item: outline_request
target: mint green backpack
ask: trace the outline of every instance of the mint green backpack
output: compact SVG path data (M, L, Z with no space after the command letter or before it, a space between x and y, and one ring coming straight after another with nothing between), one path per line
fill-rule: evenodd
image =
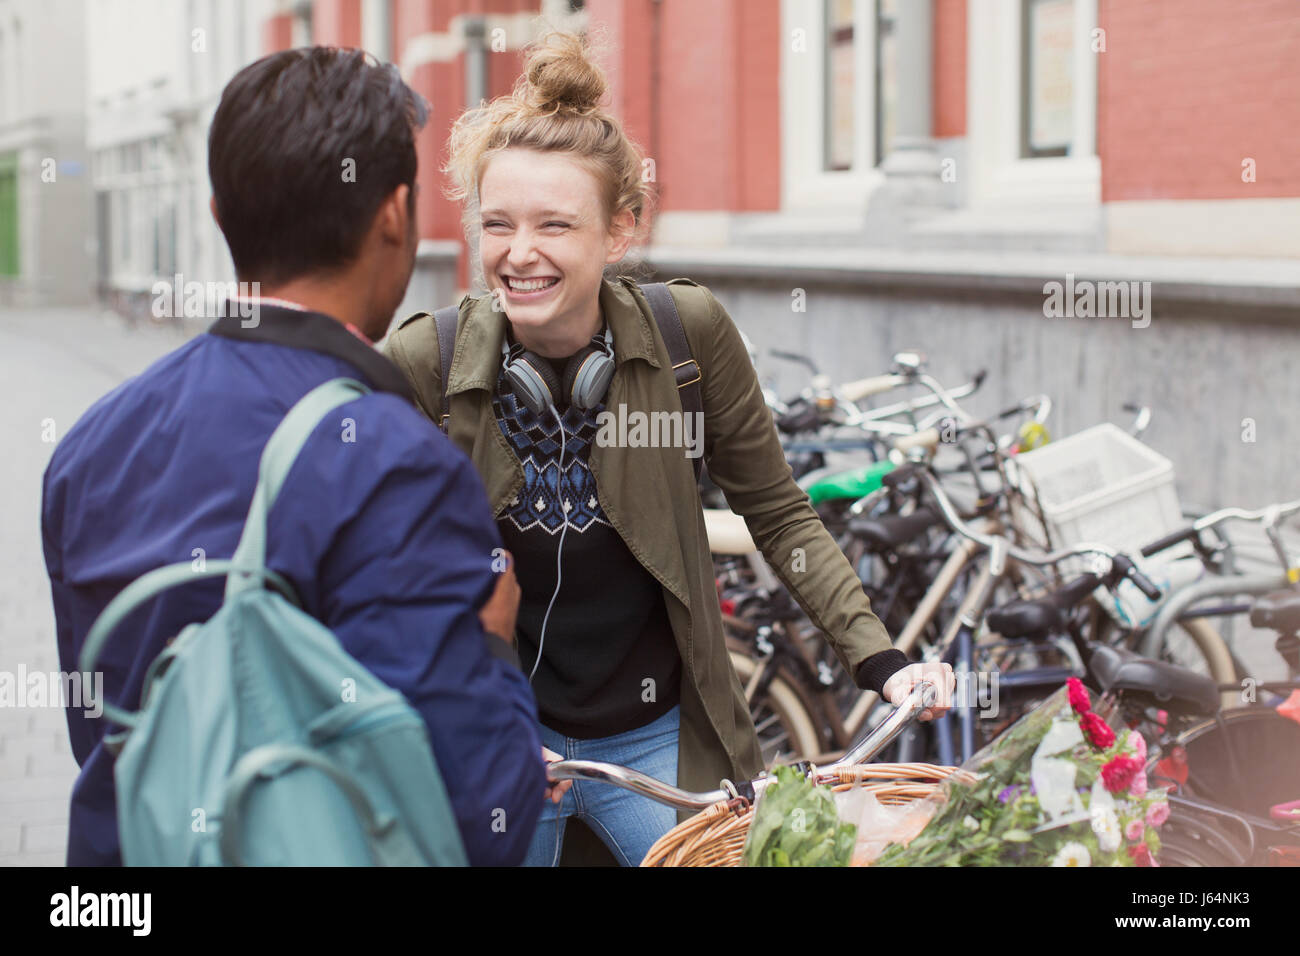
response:
M201 578L226 577L224 603L208 622L188 625L152 664L145 680L138 714L104 703L104 716L127 729L105 741L116 752L115 783L122 860L128 865L466 865L467 859L423 719L398 692L383 684L347 653L329 630L299 608L292 586L265 565L266 517L302 445L326 413L370 390L355 380L335 379L312 390L293 407L269 439L261 458L257 487L234 558L209 562L203 571L185 562L157 569L132 582L102 612L88 635L79 661L84 672L94 672L96 659L110 633L132 610L163 591Z

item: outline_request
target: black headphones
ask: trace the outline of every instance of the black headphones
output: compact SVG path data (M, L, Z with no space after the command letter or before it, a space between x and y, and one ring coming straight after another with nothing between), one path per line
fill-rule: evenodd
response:
M594 408L604 397L615 368L611 331L606 327L603 333L593 336L590 342L568 360L561 380L548 360L528 350L521 343L509 344L507 335L502 341L503 368L512 391L518 400L540 417L549 409L559 416L557 402L560 398L584 411Z

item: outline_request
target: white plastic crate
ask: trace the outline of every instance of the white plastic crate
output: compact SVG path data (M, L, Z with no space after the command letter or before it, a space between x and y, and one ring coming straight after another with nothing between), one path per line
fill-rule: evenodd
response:
M1055 547L1085 542L1102 543L1137 557L1142 547L1185 524L1177 498L1171 462L1113 424L1105 423L1016 456L1008 463L1009 475L1032 501L1035 491ZM1040 538L1032 515L1017 508L1017 518L1033 537ZM1177 553L1188 553L1186 544ZM1174 548L1165 556L1174 557Z

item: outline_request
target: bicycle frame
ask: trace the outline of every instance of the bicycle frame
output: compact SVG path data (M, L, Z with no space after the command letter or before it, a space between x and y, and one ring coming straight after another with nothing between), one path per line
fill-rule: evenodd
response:
M1163 603L1151 625L1138 647L1138 652L1149 657L1156 657L1168 631L1176 621L1185 625L1198 619L1192 618L1180 620L1188 609L1200 601L1209 598L1242 594L1261 595L1292 585L1285 574L1246 575L1223 578L1213 578L1187 585L1168 597Z
M920 637L933 621L939 609L963 573L981 549L978 543L961 537L893 645L897 649L907 653L915 646ZM880 699L876 691L863 691L844 720L845 729L851 739L859 733L870 713ZM990 532L997 525L986 521L982 527Z

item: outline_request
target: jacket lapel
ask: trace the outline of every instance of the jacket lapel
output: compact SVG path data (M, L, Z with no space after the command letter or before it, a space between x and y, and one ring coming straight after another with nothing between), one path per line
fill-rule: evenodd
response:
M590 463L597 480L602 508L633 554L685 607L690 608L689 590L683 553L680 504L674 500L674 479L671 457L684 455L682 449L627 446L622 442L593 445ZM616 369L605 400L606 412L615 422L634 412L669 411L676 408L675 383L660 359L655 330L631 291L622 279L618 285L603 283L600 302L614 339Z
M499 518L524 482L523 469L511 451L492 413L492 397L500 367L500 349L505 336L506 320L504 313L492 310L490 297L469 300L469 311L458 333L446 391L449 410L449 436L457 446L468 450L471 459L484 483L494 516Z

